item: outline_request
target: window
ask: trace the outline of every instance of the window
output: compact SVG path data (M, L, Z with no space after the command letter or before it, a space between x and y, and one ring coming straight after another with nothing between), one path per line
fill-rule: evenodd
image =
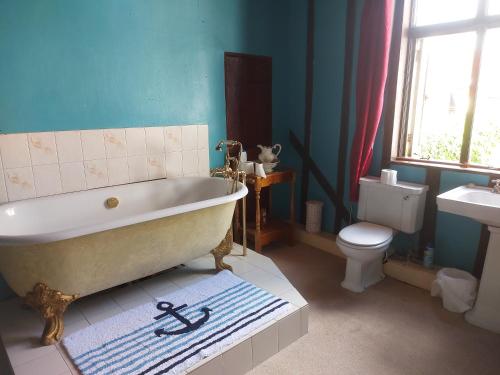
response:
M448 163L464 166L500 168L500 47L500 0L411 0L410 20L407 36L408 42L403 92L398 157Z

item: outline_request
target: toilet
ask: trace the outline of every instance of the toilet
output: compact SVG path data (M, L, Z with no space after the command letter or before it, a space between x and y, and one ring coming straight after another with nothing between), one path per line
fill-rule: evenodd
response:
M383 272L383 260L395 233L399 231L411 234L417 232L422 228L427 186L404 182L398 182L394 185L382 184L378 177L362 177L360 181L360 193L358 205L358 216L359 222L343 228L338 235L336 242L339 248L347 259L345 278L341 284L344 288L354 292L362 292L368 287L382 280L385 276Z

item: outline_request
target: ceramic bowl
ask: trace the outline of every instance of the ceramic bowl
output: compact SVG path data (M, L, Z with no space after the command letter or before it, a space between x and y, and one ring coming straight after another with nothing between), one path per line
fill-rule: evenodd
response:
M264 171L267 173L271 173L276 168L279 163L279 160L277 159L276 158L273 162L267 163L266 162L264 163L263 164Z

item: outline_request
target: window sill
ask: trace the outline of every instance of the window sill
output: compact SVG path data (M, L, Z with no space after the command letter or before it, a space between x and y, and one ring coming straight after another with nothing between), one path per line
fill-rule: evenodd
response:
M418 167L439 169L443 170L460 172L465 173L473 173L478 174L489 175L497 177L500 177L500 169L496 168L485 168L470 166L465 166L458 164L434 162L432 161L420 160L405 158L392 158L391 161L392 164L412 166Z

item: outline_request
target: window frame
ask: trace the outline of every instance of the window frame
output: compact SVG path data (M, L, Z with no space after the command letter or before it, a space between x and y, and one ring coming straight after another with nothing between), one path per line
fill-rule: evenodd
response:
M386 164L390 161L395 163L434 167L455 170L464 170L477 173L500 174L500 166L491 167L469 163L473 124L475 112L482 54L486 30L493 28L500 27L500 15L487 15L489 1L496 0L479 0L476 17L470 19L430 25L416 26L412 24L414 17L417 0L401 0L401 3L396 2L394 23L402 23L402 28L395 24L393 28L392 44L400 51L395 52L389 67L389 74L398 76L397 81L392 83L393 90L389 89L386 99L393 103L385 117L386 131L388 125L392 126L384 143L384 151ZM409 108L413 75L413 64L415 56L415 45L419 38L468 32L473 30L478 34L474 54L469 93L469 105L464 126L460 157L458 162L438 160L431 160L409 157L405 156L407 140ZM390 78L387 86L391 86Z

